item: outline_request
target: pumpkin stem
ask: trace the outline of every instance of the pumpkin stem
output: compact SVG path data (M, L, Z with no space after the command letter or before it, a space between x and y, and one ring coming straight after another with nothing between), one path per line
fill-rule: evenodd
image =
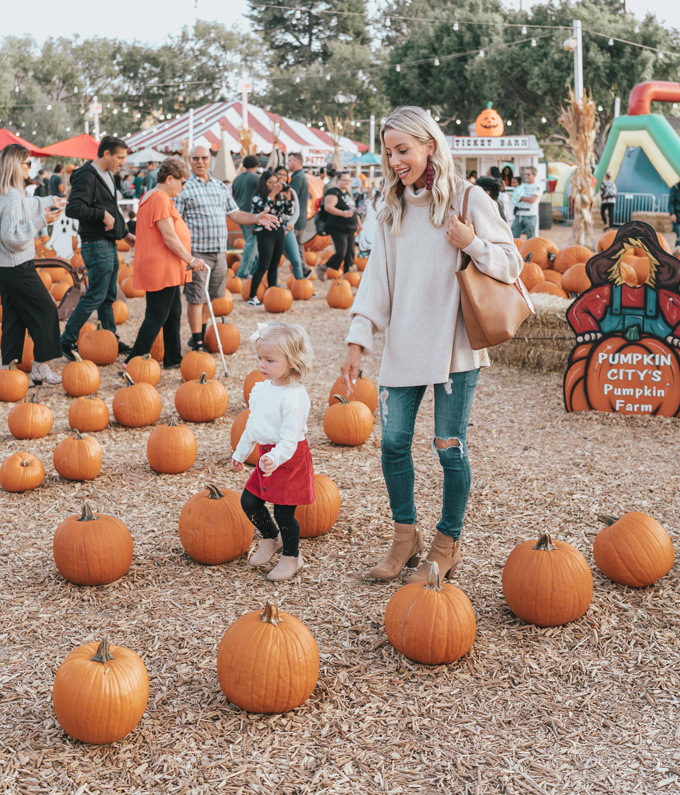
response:
M74 434L75 434L75 438L76 440L80 440L84 438L77 429L75 429Z
M72 349L72 353L74 357L77 362L82 362L83 360L82 358L76 349Z
M20 465L23 467L25 467L30 466L31 462L29 459L26 459L22 460Z
M108 640L105 636L100 643L94 656L90 660L96 662L105 664L109 661L114 659L113 655L110 653L110 649Z
M607 515L598 515L598 519L604 523L608 526L610 526L616 522L620 518L615 516Z
M141 356L141 358L146 361L147 361L152 358L150 353L146 353Z
M98 321L96 323L96 330L100 330L103 328L101 323L102 322Z
M338 394L334 394L333 397L342 403L347 404L350 402L345 396Z
M627 341L638 341L641 339L640 326L636 325L629 328L626 332L624 336Z
M442 590L440 579L439 567L436 561L430 563L427 581L424 586L426 588L437 592Z
M12 370L16 370L17 368L17 362L18 360L14 359L16 360L12 360L7 367L7 369Z
M220 491L216 485L212 484L208 484L207 488L209 492L209 499L221 499L224 495Z
M541 534L536 545L532 548L535 550L548 551L552 551L557 548L554 544L551 537L550 533L545 533Z
M358 372L357 379L359 380L363 379L363 371L361 368Z
M207 375L204 371L198 381L198 383L203 384L207 383Z
M91 521L95 521L98 517L95 516L87 503L83 506L81 518L76 521L84 522Z
M277 606L268 602L267 602L264 610L262 614L262 623L269 623L276 627L281 620L279 615Z
M168 427L178 427L178 424L175 418L173 417L168 423Z
M135 385L135 383L127 372L128 371L124 371L123 374L123 378L126 382L125 386L130 386Z
M36 399L35 393L33 393L27 402L30 403L34 404L36 403Z

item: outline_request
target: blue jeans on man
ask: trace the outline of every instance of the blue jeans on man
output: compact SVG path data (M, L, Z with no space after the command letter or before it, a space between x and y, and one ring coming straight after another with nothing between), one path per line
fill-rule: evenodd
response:
M515 238L520 238L522 233L526 234L527 239L529 239L537 236L538 232L538 215L522 215L516 213L512 225L512 233Z
M240 265L237 272L238 278L248 278L252 277L258 267L258 256L257 241L252 229L251 225L245 225L241 227L244 242L244 246Z
M67 322L61 340L63 345L72 347L76 345L80 330L93 311L97 310L102 327L116 334L116 329L112 306L117 297L118 254L116 243L106 240L82 242L81 252L88 274L88 289L79 301Z

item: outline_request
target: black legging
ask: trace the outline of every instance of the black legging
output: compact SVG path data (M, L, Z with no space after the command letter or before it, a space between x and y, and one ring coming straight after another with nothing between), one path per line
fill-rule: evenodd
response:
M0 299L2 303L2 339L1 343L2 363L6 365L15 359L21 363L25 336L27 330L34 344L34 361L45 362L62 355L57 307L35 269L35 262L31 260L12 267L0 267Z
M274 522L264 500L244 489L241 498L241 505L247 517L261 533L264 538L276 538L280 531L283 544L283 555L297 557L299 553L299 545L300 531L299 524L295 517L296 505L274 505Z
M354 262L355 238L355 234L356 230L345 231L331 229L329 232L336 252L327 260L326 267L341 270L339 271L349 272Z
M603 223L606 227L613 227L613 215L615 204L613 203L601 203L601 216ZM608 214L609 218L608 224L607 221L606 214Z
M258 268L252 278L249 297L255 297L259 286L266 272L269 286L276 286L278 278L278 265L283 253L286 231L284 227L280 227L274 230L263 230L255 234L258 251Z
M163 330L164 352L163 364L166 368L181 363L181 351L180 328L182 310L179 286L170 286L157 291L150 291L146 293L146 313L131 351L126 359L126 363L135 356L149 353L162 327Z

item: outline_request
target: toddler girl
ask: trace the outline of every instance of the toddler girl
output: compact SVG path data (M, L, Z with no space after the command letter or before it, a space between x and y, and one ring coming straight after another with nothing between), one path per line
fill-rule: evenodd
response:
M259 372L267 379L254 385L250 395L250 415L245 429L232 458L232 469L241 471L256 442L259 446L260 459L242 494L241 504L246 515L264 537L260 545L248 562L253 566L265 566L281 548L282 554L275 568L268 573L267 579L277 581L290 579L305 564L299 550L299 525L295 517L296 505L313 503L315 499L312 461L305 435L310 407L309 397L301 382L308 373L312 358L311 345L306 331L300 326L279 321L268 324L258 324L258 330L250 337L255 341ZM274 503L274 523L265 502Z

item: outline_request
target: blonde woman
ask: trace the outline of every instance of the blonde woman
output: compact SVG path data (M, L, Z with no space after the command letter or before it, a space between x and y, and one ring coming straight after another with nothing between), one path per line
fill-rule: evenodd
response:
M437 561L442 576L452 575L461 557L460 537L471 481L466 432L479 369L489 363L486 351L472 351L460 308L460 295L455 273L463 249L483 272L509 284L518 277L522 264L509 227L500 217L497 206L482 189L471 187L466 224L460 221L464 191L471 184L456 177L452 156L443 133L429 114L419 107L400 107L383 119L381 133L385 198L380 210L373 249L351 312L352 320L346 342L348 350L341 372L348 395L361 367L362 354L372 352L375 334L385 331L385 344L379 379L380 408L382 424L382 465L394 522L393 542L388 554L369 572L375 579L395 579L406 564L416 566L423 546L414 501L414 470L411 451L416 415L427 385L434 385L435 410L433 447L437 452L444 476L442 511L427 558L408 581L424 581L431 561Z
M15 360L21 360L26 331L30 334L34 344L34 357L30 378L32 385L61 383L61 378L50 369L48 360L62 356L57 307L35 269L35 254L34 239L41 229L57 220L66 201L57 197L26 197L24 187L30 169L30 152L19 144L11 144L0 151L0 297L3 309L1 350L3 367Z

